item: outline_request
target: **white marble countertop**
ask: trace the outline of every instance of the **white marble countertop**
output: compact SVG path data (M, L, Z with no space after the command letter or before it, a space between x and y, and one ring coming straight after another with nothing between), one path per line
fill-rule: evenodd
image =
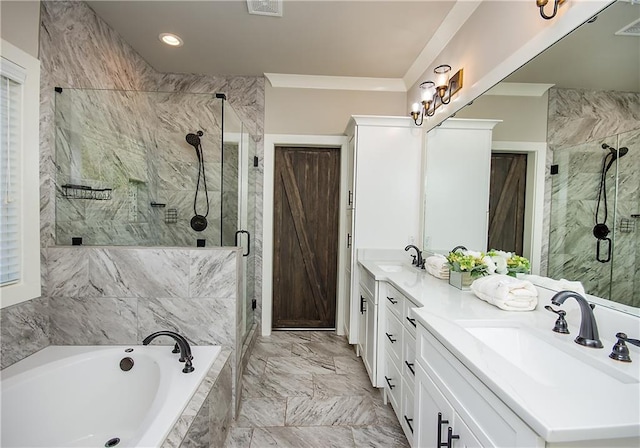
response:
M555 292L539 288L539 302L536 310L528 312L515 312L503 311L479 299L470 291L462 291L408 264L399 272L386 272L378 266L390 263L360 260L360 264L378 280L390 282L418 306L413 311L414 317L527 424L547 442L559 442L630 437L640 437L640 348L629 346L633 363L624 363L612 360L608 356L615 341L615 332L623 331L633 338L640 337L640 319L599 306L594 310L604 348L592 349L575 344L573 340L579 331L580 313L576 300L568 299L562 307L566 311L570 334L564 335L550 331L557 316L544 309ZM528 353L516 353L508 359L489 348L464 328L485 325L523 328L538 341L549 343L549 359L531 364Z

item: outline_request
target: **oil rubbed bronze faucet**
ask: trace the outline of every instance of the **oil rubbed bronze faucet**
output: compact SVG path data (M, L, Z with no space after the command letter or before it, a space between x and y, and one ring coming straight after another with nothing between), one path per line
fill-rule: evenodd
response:
M407 251L411 249L415 249L417 255L416 256L412 256L414 259L412 263L412 264L421 269L424 269L424 259L423 259L421 251L417 246L413 245L407 245L404 250Z
M564 303L566 299L572 297L576 299L580 307L581 313L581 322L578 336L576 337L575 342L586 347L597 348L602 348L603 344L600 340L597 325L593 311L590 305L582 295L574 291L565 291L567 290L556 293L551 300L552 304L558 306Z
M194 369L192 364L193 356L192 357L190 346L186 338L175 332L165 330L152 333L143 340L143 345L147 345L157 337L166 336L173 338L179 348L180 355L179 362L185 362L185 366L182 371L184 373L191 373Z

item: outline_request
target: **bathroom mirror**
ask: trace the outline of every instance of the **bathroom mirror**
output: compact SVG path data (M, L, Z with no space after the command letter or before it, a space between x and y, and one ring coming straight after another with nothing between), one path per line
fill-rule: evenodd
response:
M493 136L494 148L514 153L527 145L546 145L546 167L543 180L544 202L540 273L555 278L581 281L587 293L634 307L640 306L640 56L640 37L635 28L635 34L622 32L640 18L640 4L619 0L536 57L456 114L456 118L499 119L505 120L495 127Z

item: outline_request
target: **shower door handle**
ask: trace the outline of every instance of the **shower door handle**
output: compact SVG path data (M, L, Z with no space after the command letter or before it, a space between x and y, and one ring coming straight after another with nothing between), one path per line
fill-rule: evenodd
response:
M239 246L238 242L239 240L239 234L243 234L241 233L247 234L247 242L248 240L247 252L242 254L244 257L248 256L250 253L251 240L249 231L244 230L239 230L235 232L235 246Z
M596 257L597 261L603 263L609 262L611 259L611 239L609 238L605 238L601 239L597 239ZM602 260L601 255L601 242L606 240L607 244L607 258Z

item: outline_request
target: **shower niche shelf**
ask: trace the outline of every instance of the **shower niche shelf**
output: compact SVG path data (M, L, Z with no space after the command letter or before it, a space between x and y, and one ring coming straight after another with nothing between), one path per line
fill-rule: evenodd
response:
M103 200L112 200L112 188L94 188L86 185L70 184L61 185L62 192L62 196L69 199Z

